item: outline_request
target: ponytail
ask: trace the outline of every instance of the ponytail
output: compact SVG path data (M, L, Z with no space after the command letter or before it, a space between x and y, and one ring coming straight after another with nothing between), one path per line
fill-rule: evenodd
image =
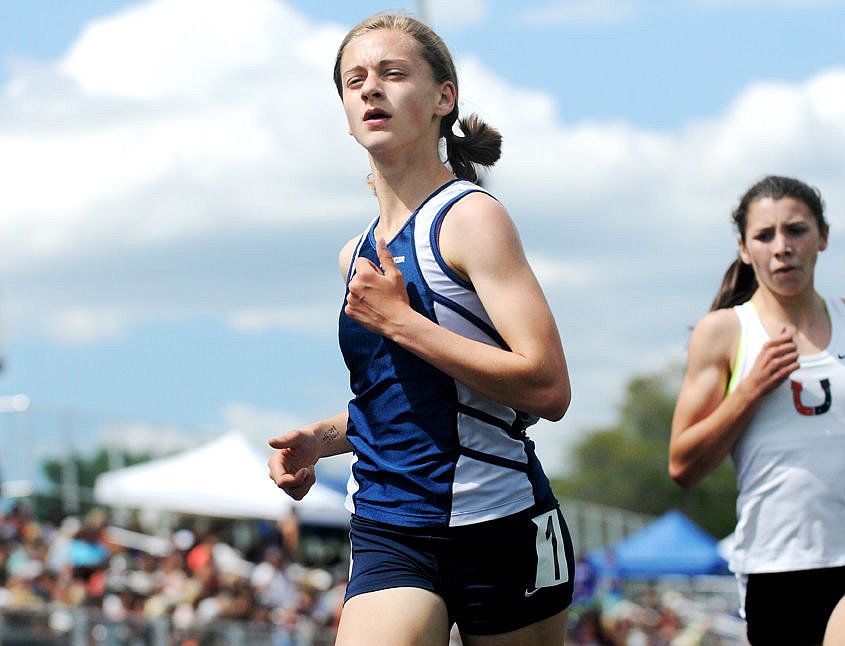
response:
M733 307L749 300L757 288L758 284L753 268L738 257L728 268L725 273L720 287L710 307L710 311Z
M475 182L479 179L476 165L487 167L494 165L501 155L501 149L502 137L498 131L484 122L474 113L465 118L457 121L463 136L459 136L451 129L455 119L444 119L441 128L441 133L445 139L447 160L453 172L457 177ZM457 109L453 114L457 117Z

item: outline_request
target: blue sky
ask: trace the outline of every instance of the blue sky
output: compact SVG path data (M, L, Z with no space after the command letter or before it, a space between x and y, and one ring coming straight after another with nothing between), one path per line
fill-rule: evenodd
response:
M25 432L49 434L38 420L72 410L138 422L79 425L74 442L166 445L171 432L146 422L211 434L237 427L259 439L342 409L348 396L346 376L333 331L343 291L335 260L338 249L368 222L376 207L365 186L366 157L348 137L329 72L342 35L359 19L391 5L369 2L176 0L0 1L0 317L5 367L0 374L0 397L24 392L32 402L30 427L0 413L6 443ZM682 361L689 328L705 310L735 247L728 216L742 190L767 172L797 175L822 189L832 227L830 248L821 256L817 282L824 293L841 296L845 221L845 2L735 0L507 2L429 0L417 7L449 44L459 67L463 113L477 112L504 133L504 155L486 181L512 213L561 329L574 386L573 405L563 422L539 425L533 433L550 472L564 469L566 449L589 428L614 421L628 379ZM16 460L16 448L5 446L0 465L8 473Z

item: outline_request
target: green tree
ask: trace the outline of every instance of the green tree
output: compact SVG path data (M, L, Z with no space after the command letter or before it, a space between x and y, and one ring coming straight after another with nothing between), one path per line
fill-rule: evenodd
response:
M35 500L38 517L43 520L57 520L65 514L63 488L69 485L65 480L67 471L71 468L75 473L75 479L80 491L80 507L77 513L84 514L96 505L91 496L97 477L113 468L112 460L116 457L103 447L90 456L75 454L67 458L46 460L42 465L42 471L52 485L46 495L38 494ZM125 467L148 461L153 457L150 453L132 454L123 452L117 456L117 461Z
M671 509L680 509L705 530L718 538L732 532L735 522L736 483L732 465L728 459L692 490L685 491L668 477L668 450L672 416L681 378L680 371L674 366L661 373L635 377L628 383L625 401L620 408L618 421L612 426L594 429L575 447L572 470L568 476L554 481L554 487L559 496L588 501L648 514L659 515Z

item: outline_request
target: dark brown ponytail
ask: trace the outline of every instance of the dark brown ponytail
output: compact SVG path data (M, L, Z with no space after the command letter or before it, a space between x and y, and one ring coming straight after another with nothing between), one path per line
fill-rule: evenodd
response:
M474 182L478 180L476 165L487 167L494 165L501 155L501 148L502 138L498 131L484 122L476 114L471 114L468 118L458 120L462 136L455 135L451 127L440 128L445 139L447 160L454 174L459 177Z
M725 273L720 287L711 305L710 310L734 307L750 299L757 287L757 280L752 267L744 262L738 257L728 268Z

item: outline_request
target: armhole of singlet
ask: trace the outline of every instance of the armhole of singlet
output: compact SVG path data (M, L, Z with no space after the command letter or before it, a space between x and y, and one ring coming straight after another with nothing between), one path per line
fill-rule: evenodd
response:
M354 269L356 260L359 256L361 249L365 242L371 234L375 224L378 220L378 216L375 216L370 222L367 228L360 236L355 246L351 259L350 264L347 270L346 282L347 286L349 282L354 275L355 271Z
M740 369L745 349L745 338L742 321L742 316L741 318L736 310L735 313L739 319L740 329L740 334L736 357L734 363L732 372L726 390L726 394L730 394L736 386L738 381ZM749 306L753 308L753 304Z

